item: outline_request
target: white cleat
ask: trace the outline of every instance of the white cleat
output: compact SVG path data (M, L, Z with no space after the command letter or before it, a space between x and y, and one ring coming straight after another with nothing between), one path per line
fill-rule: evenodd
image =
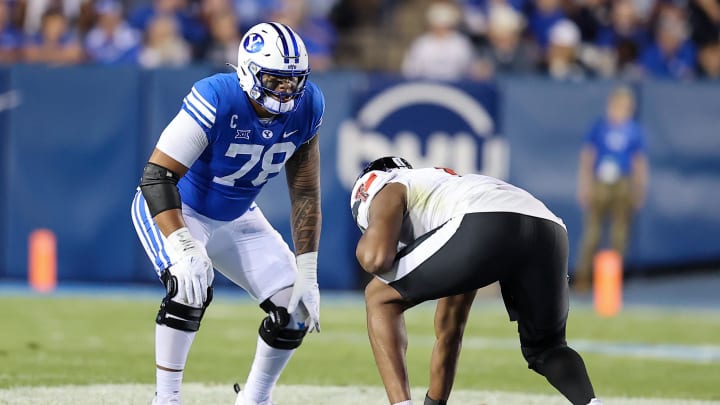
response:
M603 405L603 403L600 399L594 398L586 405Z
M270 400L258 403L248 399L244 399L240 385L237 383L235 384L234 385L234 389L237 394L235 405L273 405L272 401Z

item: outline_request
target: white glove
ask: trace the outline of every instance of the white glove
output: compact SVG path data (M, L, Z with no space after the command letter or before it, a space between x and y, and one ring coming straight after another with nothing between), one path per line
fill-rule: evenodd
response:
M168 236L167 240L170 246L174 249L177 260L170 268L170 273L177 281L177 300L188 305L199 307L203 305L207 298L208 287L213 284L214 274L211 262L204 247L193 238L187 227L182 227Z
M297 273L291 297L288 306L288 312L291 313L297 309L299 302L302 302L309 314L309 332L315 330L320 333L320 300L319 287L317 281L317 252L311 252L299 255L296 259L297 265Z

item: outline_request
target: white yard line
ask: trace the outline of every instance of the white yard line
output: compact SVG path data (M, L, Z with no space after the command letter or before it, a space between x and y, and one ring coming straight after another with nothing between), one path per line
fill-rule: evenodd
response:
M152 385L127 384L123 385L101 385L46 387L22 387L7 389L0 389L0 404L8 405L146 405L150 403L155 389ZM388 404L382 387L368 386L343 386L279 385L274 394L275 402L279 405L339 404L346 405L376 405ZM569 403L558 395L545 395L535 394L469 390L457 390L452 393L451 403L469 405L566 405ZM235 396L231 386L187 384L183 387L183 405L234 404ZM675 399L641 398L603 398L605 405L720 405L720 401L706 401ZM424 397L425 388L415 388L412 393L416 404L421 404Z

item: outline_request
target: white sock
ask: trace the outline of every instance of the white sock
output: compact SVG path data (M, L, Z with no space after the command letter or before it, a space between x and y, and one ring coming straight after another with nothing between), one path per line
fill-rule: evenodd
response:
M180 397L180 388L183 376L183 371L174 372L158 369L156 369L156 396L159 403L165 403L171 399Z
M189 332L173 329L164 325L156 325L155 334L155 346L156 364L162 367L174 370L181 370L178 372L174 372L158 369L156 371L156 391L159 400L175 396L179 396L183 373L190 348L197 332Z
M279 349L271 347L258 336L256 352L250 372L243 388L243 397L258 403L261 403L269 400L273 389L283 370L287 364L295 350L289 350Z
M400 402L399 402L392 405L412 405L412 400L408 400Z

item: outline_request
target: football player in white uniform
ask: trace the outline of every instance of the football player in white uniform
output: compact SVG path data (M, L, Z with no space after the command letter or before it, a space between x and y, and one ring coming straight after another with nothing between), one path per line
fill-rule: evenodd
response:
M431 381L425 400L426 405L446 404L452 387L465 324L477 289L498 281L511 320L518 322L521 350L530 368L542 375L574 405L598 404L582 358L566 344L565 331L568 312L568 282L567 273L568 243L565 225L545 205L526 191L494 178L474 174L459 176L450 169L433 168L415 169L403 158L385 156L370 163L357 180L351 193L350 204L354 218L363 233L356 250L357 259L365 270L374 276L365 289L368 331L377 366L391 404L411 405L409 382L405 361L407 341L403 315L404 311L424 301L438 299L435 320L436 341L431 357Z
M261 321L255 356L242 391L237 388L237 404L270 404L273 388L294 351L301 343L307 331L320 330L319 295L316 272L321 222L318 131L324 110L324 96L318 87L307 79L309 72L307 52L302 40L293 30L283 24L271 22L258 24L247 31L241 42L236 72L213 75L196 82L184 100L179 112L162 133L144 169L140 185L132 205L132 218L139 238L167 290L156 319L156 389L155 404L178 404L184 368L189 351L206 309L211 301L214 269L222 273L256 299L268 316ZM279 173L285 166L291 203L291 219L294 253L267 221L254 201L264 184Z

